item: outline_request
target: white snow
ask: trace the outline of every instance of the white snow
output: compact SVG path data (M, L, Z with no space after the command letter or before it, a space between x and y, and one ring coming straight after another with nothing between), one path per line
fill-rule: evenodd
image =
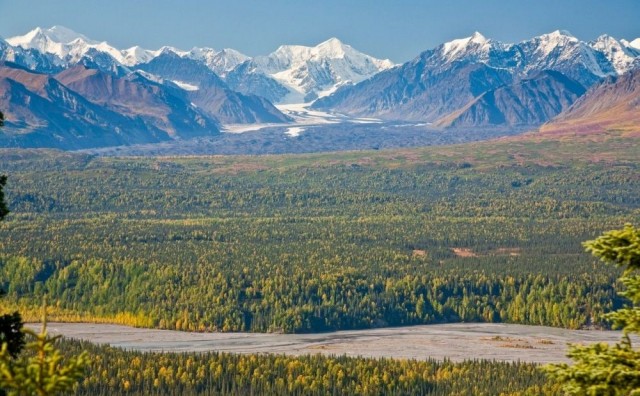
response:
M590 47L604 54L615 70L617 74L622 74L628 71L635 59L634 55L626 46L623 42L619 41L612 37L607 35L602 35L593 42L589 43Z
M545 34L533 39L539 42L538 49L539 53L543 56L547 56L554 50L559 46L566 46L572 43L577 43L578 39L572 35L567 31L561 30L557 30L549 34Z
M76 62L86 55L89 50L94 49L100 52L107 53L119 62L124 64L124 58L121 51L113 47L106 42L100 42L90 39L83 35L62 26L54 26L48 29L36 28L22 36L16 36L5 40L13 46L18 46L25 49L35 49L41 52L55 55L62 59L66 59L71 62Z
M471 49L475 49L483 53L488 53L490 46L490 41L477 31L472 36L460 39L456 39L443 44L442 49L442 53L450 60L458 59L460 57L464 55Z
M287 124L262 123L258 123L254 124L227 124L222 126L221 131L227 133L241 133L255 131L270 127L280 127L289 125Z
M251 58L235 50L227 48L220 51L217 51L211 48L202 48L194 47L187 55L189 58L203 62L218 75L223 77L237 66Z
M640 50L640 38L637 38L629 43L629 46Z
M182 89L186 90L187 91L195 91L199 89L200 88L196 85L191 84L184 82L176 80L170 80L177 85Z
M153 82L155 82L159 84L164 84L164 79L160 77L142 70L137 70L133 73L139 75Z
M44 34L50 38L53 41L61 43L69 43L77 39L80 39L90 44L98 44L98 42L93 41L87 37L63 26L56 25L44 31Z
M48 29L43 29L39 27L22 36L16 36L6 40L11 46L17 46L27 49L33 48L41 52L53 54L70 62L76 62L84 56L92 49L108 54L119 63L126 66L132 66L140 63L147 62L162 53L168 51L178 54L180 56L187 56L189 52L180 50L176 48L165 46L156 51L148 50L135 46L125 50L120 50L112 46L105 41L101 42L90 39L83 35L62 26L54 26Z
M285 133L291 136L297 136L309 127L330 124L349 123L368 124L381 123L381 120L373 118L354 118L344 115L313 110L309 109L310 103L297 103L293 104L289 104L275 105L279 110L293 119L293 123L275 123L253 124L232 124L224 125L222 131L229 133L240 133L259 130L272 127L280 127L287 128Z
M145 63L151 60L155 57L154 51L152 51L142 48L139 46L135 46L128 49L121 51L122 53L123 59L122 63L127 66L133 66L141 63Z
M292 137L296 137L300 135L301 133L305 131L305 128L299 127L289 127L285 132L285 134Z
M349 83L357 83L366 79L381 71L396 66L391 61L378 59L362 53L343 43L336 38L331 38L313 47L298 45L283 45L267 56L259 56L252 59L253 72L262 73L273 78L291 92L278 102L284 104L302 103L309 94L325 95L334 91L341 85Z

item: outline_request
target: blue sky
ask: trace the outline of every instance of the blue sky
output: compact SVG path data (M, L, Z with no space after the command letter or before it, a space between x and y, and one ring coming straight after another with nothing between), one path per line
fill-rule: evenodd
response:
M97 40L105 40L117 47L141 46L154 49L166 44L186 49L196 46L208 46L218 49L233 48L250 55L267 54L282 44L314 45L331 37L336 37L360 50L375 56L401 62L411 59L422 51L454 38L467 37L477 30L488 37L508 42L515 42L558 29L568 30L583 40L591 40L603 33L630 40L640 37L640 0L507 0L443 0L439 1L415 0L164 0L0 0L0 36L7 37L25 33L37 26L63 25Z

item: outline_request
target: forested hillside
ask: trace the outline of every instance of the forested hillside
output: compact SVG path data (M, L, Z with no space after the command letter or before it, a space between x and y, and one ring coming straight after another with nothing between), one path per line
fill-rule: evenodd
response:
M12 213L0 227L0 286L8 291L7 303L33 319L45 293L54 309L51 319L108 321L142 326L201 331L266 331L305 332L456 321L512 322L577 328L603 325L601 314L621 304L614 291L616 270L604 270L582 251L580 243L609 229L640 220L640 163L632 141L612 134L595 143L587 140L502 142L408 150L296 156L239 157L103 158L52 152L0 151L0 171L9 175L6 197Z

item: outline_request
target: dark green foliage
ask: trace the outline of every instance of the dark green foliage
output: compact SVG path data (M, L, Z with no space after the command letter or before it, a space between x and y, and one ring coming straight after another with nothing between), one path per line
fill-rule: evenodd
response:
M24 334L20 331L22 327L22 318L18 312L14 312L12 313L0 315L0 347L3 343L7 343L7 348L9 355L15 358L20 352L24 345ZM6 184L7 178L5 175L0 175L0 222L4 219L9 212L4 199L4 188ZM5 295L5 291L0 287L0 299ZM0 114L0 122L3 118L1 112Z
M23 325L21 315L17 312L15 312L10 314L0 315L0 347L3 343L7 343L7 346L9 355L15 358L21 351L25 344L24 335L21 331Z
M574 361L574 365L558 364L545 367L546 371L555 379L562 383L564 392L573 395L640 395L640 352L637 347L633 347L630 335L640 335L640 274L640 231L627 223L623 229L610 231L594 240L584 243L587 250L607 263L624 267L625 271L621 281L626 288L620 294L631 302L631 306L611 312L606 316L613 322L615 327L624 329L624 336L620 343L613 346L603 343L585 346L571 345L568 356Z
M1 221L6 217L9 212L6 202L5 203L4 189L6 185L7 180L7 176L5 175L0 175L0 221Z
M61 336L49 337L46 331L46 324L43 324L41 332L37 333L29 329L22 330L32 338L25 346L25 351L19 356L11 356L5 343L0 346L0 386L12 396L25 395L50 396L68 394L73 391L77 383L84 375L85 369L88 364L88 352L83 351L77 355L64 357L55 344Z
M261 355L244 355L221 353L141 353L76 341L66 341L59 347L71 355L87 350L90 355L90 374L81 382L76 395L164 395L168 394L185 395L431 395L555 395L558 390L546 383L544 376L533 364L469 361L461 363L428 361L354 358L344 357Z

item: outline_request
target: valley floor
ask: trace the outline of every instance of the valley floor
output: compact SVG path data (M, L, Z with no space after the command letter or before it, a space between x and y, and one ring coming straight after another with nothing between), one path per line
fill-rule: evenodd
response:
M570 330L550 327L509 324L465 323L388 328L307 334L221 333L193 333L177 331L144 329L118 325L85 323L50 323L47 328L50 334L60 334L73 339L81 339L101 344L108 344L128 350L178 352L197 352L216 351L246 354L253 353L269 353L295 355L310 354L341 355L379 358L380 357L424 360L429 358L441 360L446 358L456 362L471 359L484 359L502 361L517 361L537 363L564 362L568 361L565 356L568 343L614 342L620 339L621 332L611 331ZM39 324L28 324L31 329L39 329Z

